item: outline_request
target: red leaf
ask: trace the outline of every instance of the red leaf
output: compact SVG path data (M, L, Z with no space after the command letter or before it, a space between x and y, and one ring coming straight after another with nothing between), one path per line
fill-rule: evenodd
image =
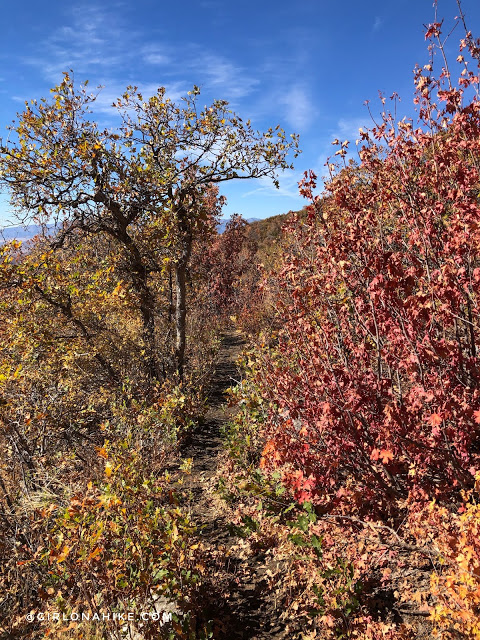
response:
M383 464L387 464L390 460L393 460L394 456L392 451L388 450L382 449L379 454L379 457L383 463Z
M441 415L442 414L434 413L427 418L426 422L431 426L433 427L441 425L443 419Z

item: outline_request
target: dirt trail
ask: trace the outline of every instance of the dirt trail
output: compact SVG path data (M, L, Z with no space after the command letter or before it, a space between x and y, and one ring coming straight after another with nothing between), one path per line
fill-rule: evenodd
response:
M282 618L282 607L274 599L274 592L268 582L267 568L279 561L261 551L255 553L245 540L235 535L232 525L232 508L219 498L217 490L218 478L217 473L225 463L227 459L222 433L222 429L232 416L234 409L226 407L225 391L240 381L240 374L235 365L244 344L241 335L232 331L224 334L209 394L209 407L204 422L193 431L190 441L182 447L180 454L183 459L192 457L193 463L192 473L186 477L182 487L184 502L199 530L199 537L207 558L211 560L204 582L205 591L202 595L203 619L213 621L214 640L289 640L302 637L302 629L299 621L291 620L288 625ZM399 616L392 606L390 594L382 589L377 592L380 611ZM418 629L418 639L429 637L430 628L423 628L415 618L404 615L402 619ZM425 572L419 570L419 584L426 581Z
M226 397L225 393L228 388L236 385L239 380L239 372L235 364L244 344L241 335L232 331L223 335L222 341L208 395L208 410L203 421L194 429L188 442L182 448L180 454L183 459L189 458L193 459L193 467L192 474L187 478L184 486L190 493L190 510L192 517L202 528L202 536L207 537L225 525L224 516L219 512L218 505L213 492L214 477L218 469L224 449L222 435L222 428L234 411L226 406Z
M242 540L231 533L230 520L228 510L221 502L216 492L215 476L225 456L224 445L221 434L222 428L234 411L225 406L226 399L225 390L239 382L240 376L235 364L244 343L240 335L233 331L224 334L209 394L209 408L204 421L193 432L190 440L181 450L181 458L193 458L193 469L191 475L187 476L184 486L192 518L200 528L200 537L203 545L215 566L215 576L212 582L212 589L204 611L205 618L214 621L214 639L282 640L288 637L283 630L283 625L277 624L279 613L272 602L266 598L265 567L260 553L258 557L249 557L242 553Z

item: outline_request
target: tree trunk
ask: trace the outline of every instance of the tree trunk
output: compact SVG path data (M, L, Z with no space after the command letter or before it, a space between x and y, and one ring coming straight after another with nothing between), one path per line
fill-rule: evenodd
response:
M175 266L176 292L176 306L175 313L176 337L175 358L177 370L177 374L180 380L183 380L185 359L186 333L186 271L188 260L188 252L184 251L181 257Z
M153 306L153 297L148 287L146 285L141 294L140 312L142 317L143 331L143 340L145 351L145 362L146 372L149 379L158 379L158 374L156 358L155 327L155 322Z
M140 300L139 309L142 320L142 335L145 352L145 372L148 378L152 380L160 377L157 364L156 351L155 328L155 297L148 284L148 277L149 273L146 267L138 246L128 232L125 223L111 234L124 245L128 252L130 272L133 286L138 295ZM116 220L121 220L119 213Z
M186 275L188 263L190 259L192 247L192 234L191 221L187 210L184 205L184 194L180 199L180 203L176 210L178 229L178 233L180 244L180 253L175 263L176 304L175 309L176 340L175 353L175 362L177 370L177 376L182 382L184 375L186 337L186 317L187 313L186 292Z
M175 358L178 378L182 382L184 374L186 337L186 317L187 313L186 292L186 277L188 264L191 256L192 244L192 232L186 211L182 209L179 212L179 234L182 240L181 252L175 264L176 305L175 310L176 338Z

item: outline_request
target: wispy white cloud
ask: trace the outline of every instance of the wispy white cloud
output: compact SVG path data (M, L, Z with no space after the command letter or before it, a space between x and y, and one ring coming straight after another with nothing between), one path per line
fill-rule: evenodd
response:
M286 170L279 175L279 188L276 188L271 179L267 178L260 178L255 184L256 187L242 194L242 198L261 195L263 196L276 197L286 197L298 200L302 198L299 196L298 183L303 177L303 172L292 170Z
M149 44L141 47L141 55L145 63L155 66L164 66L169 65L173 63L171 56L167 52L165 47L161 47L156 44Z
M239 65L235 64L226 58L212 53L207 50L202 50L197 47L192 47L192 55L187 62L190 69L195 72L201 77L203 76L205 89L218 91L219 87L229 100L237 100L251 94L254 89L259 85L259 79L255 78Z
M163 66L169 64L170 58L162 54L156 53L151 53L145 55L144 59L146 63L156 66Z
M307 90L299 84L291 88L281 97L280 102L285 108L285 117L288 123L296 130L302 131L308 128L316 116L316 110Z
M238 101L254 92L261 82L244 68L227 57L213 52L207 45L201 46L193 42L163 45L153 42L145 43L142 35L121 22L112 21L112 13L99 6L82 5L71 8L68 15L68 23L57 29L43 40L41 53L22 58L25 64L38 68L41 74L53 85L61 80L62 72L74 69L76 78L80 81L87 79L105 86L97 102L105 112L111 97L120 95L128 82L148 84L148 93L152 93L152 86L167 86L174 92L167 94L173 99L179 97L177 88L182 87L183 94L191 88L193 83L200 85L203 90L233 102ZM121 77L124 83L118 93L119 81L112 79ZM161 74L156 82L152 83L152 74ZM138 78L138 68L142 69L142 75Z
M112 19L112 11L106 12L102 8L88 5L70 7L69 23L58 28L41 41L41 51L35 56L31 55L23 58L24 63L39 68L43 76L53 84L60 80L62 72L72 69L86 78L93 73L97 76L108 70L123 68L126 61L132 55L131 40L135 37L135 33L126 29Z
M337 144L331 144L338 139L341 143L347 140L351 143L348 149L348 153L347 158L355 156L356 152L355 142L359 137L359 128L365 129L372 125L369 115L367 113L364 117L360 116L356 116L338 119L333 126L327 127L323 136L318 139L317 152L310 166L319 178L319 186L323 178L328 178L328 173L327 163L340 159L334 155L338 148Z
M372 124L368 124L369 116L363 117L341 118L337 123L336 127L332 132L332 138L341 138L341 141L347 140L352 141L356 140L359 136L359 128L366 128Z

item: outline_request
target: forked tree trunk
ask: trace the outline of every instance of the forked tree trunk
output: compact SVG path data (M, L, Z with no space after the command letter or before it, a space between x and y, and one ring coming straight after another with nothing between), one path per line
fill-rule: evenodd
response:
M138 246L128 232L125 224L111 234L123 244L127 251L128 258L132 283L136 292L139 296L139 309L142 321L142 335L145 353L144 361L145 373L148 379L152 380L160 378L156 355L155 314L155 297L148 284L148 272ZM118 213L118 219L122 220Z

